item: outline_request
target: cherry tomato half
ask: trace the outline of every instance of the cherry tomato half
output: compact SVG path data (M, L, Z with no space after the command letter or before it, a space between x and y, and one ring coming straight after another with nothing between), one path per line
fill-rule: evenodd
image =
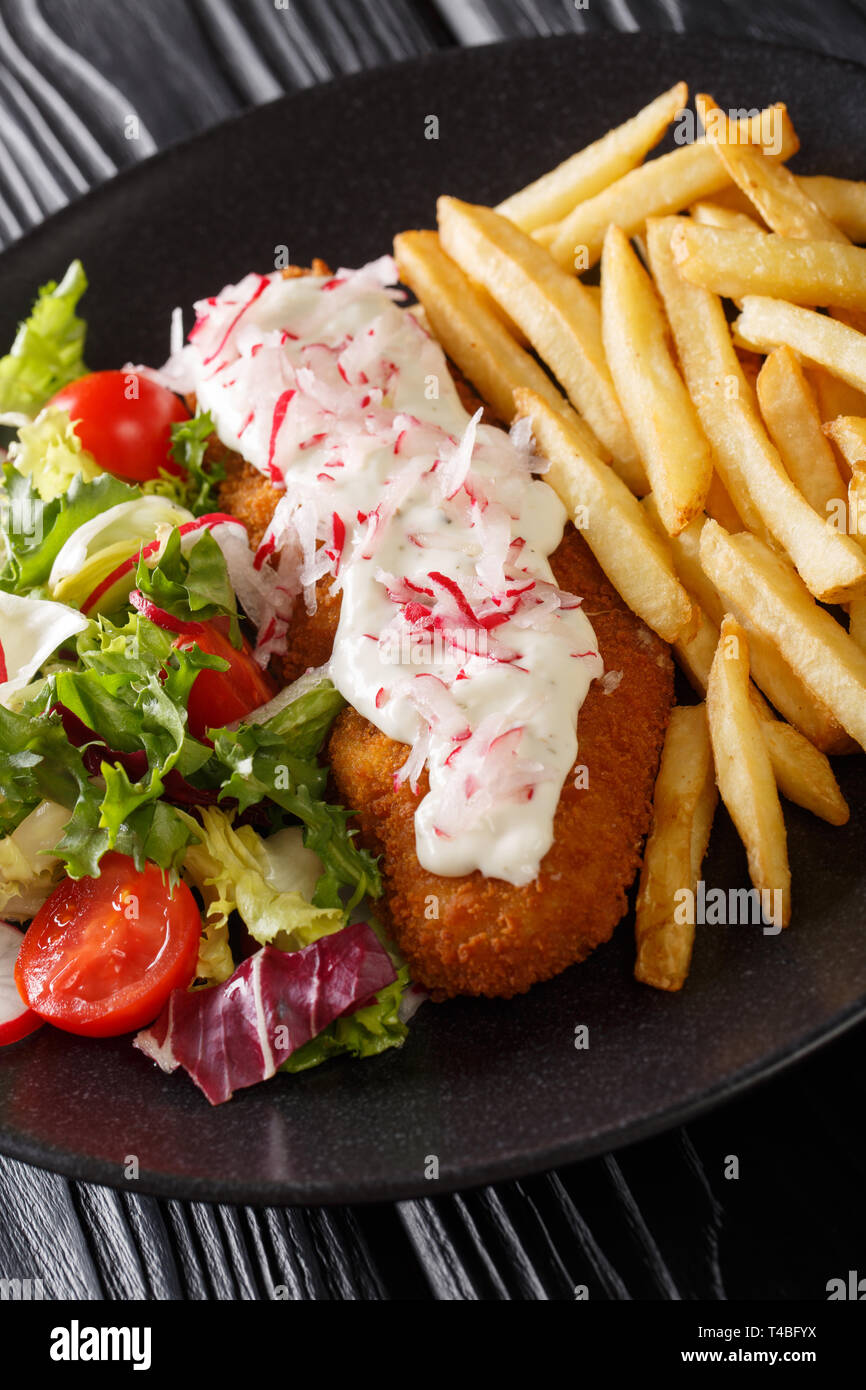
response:
M161 469L181 476L183 471L170 457L171 423L190 419L189 412L181 399L171 391L142 374L115 370L90 374L64 387L49 404L67 410L82 443L102 468L118 477L137 482L158 478Z
M188 703L188 724L190 735L201 740L208 728L218 728L243 718L253 710L270 701L277 694L277 687L255 660L249 643L244 639L241 650L234 648L228 637L214 623L204 622L201 631L194 636L182 636L175 645L184 650L196 645L204 652L227 660L230 664L227 671L204 670L194 680Z
M91 1036L117 1036L147 1025L158 1015L173 989L186 987L193 978L201 929L200 914L191 890L180 881L171 893L160 869L150 862L139 872L129 857L112 851L101 858L99 878L66 879L46 901L26 932L15 966L16 987L27 1005L43 1019L68 1032Z

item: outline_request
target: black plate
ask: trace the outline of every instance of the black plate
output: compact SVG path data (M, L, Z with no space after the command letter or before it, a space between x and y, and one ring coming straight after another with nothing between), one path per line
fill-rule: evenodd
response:
M12 1156L91 1180L122 1185L128 1155L139 1159L138 1189L231 1201L320 1202L396 1198L520 1175L614 1147L682 1121L790 1062L866 1014L866 882L860 857L866 834L866 779L860 758L840 761L840 778L854 810L848 827L832 830L793 807L786 808L794 882L794 926L775 938L748 926L700 929L692 974L682 996L670 998L634 984L629 923L591 961L511 1002L460 1001L421 1008L404 1049L366 1062L337 1061L298 1077L281 1077L212 1110L185 1076L165 1077L123 1039L96 1044L47 1029L0 1055L0 1150ZM93 281L86 301L92 366L162 360L167 350L169 313L254 268L269 269L281 244L301 263L317 254L351 266L381 253L399 228L432 225L438 192L493 202L626 117L678 77L736 108L787 99L802 138L801 169L858 177L866 174L864 69L798 51L718 40L621 36L528 41L450 53L377 73L361 75L268 105L128 172L51 220L0 258L0 342L8 342L35 286L81 255ZM719 814L704 878L724 888L747 884L744 854L724 813ZM424 139L427 115L439 116L439 141ZM589 1049L573 1046L578 1024L589 1025ZM424 1177L430 1156L439 1159L439 1184Z

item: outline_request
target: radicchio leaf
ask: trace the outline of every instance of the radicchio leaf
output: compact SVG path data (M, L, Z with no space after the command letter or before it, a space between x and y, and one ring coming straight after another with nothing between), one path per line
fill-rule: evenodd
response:
M385 950L367 923L355 923L298 951L288 953L267 945L243 962L228 980L212 987L191 992L176 989L156 1023L136 1036L134 1044L168 1073L182 1065L213 1106L228 1100L236 1090L269 1078L287 1058L338 1019L370 1003L379 991L395 981L397 972Z

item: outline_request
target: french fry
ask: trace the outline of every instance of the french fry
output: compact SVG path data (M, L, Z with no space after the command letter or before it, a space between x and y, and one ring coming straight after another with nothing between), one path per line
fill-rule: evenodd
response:
M718 627L704 613L694 596L690 594L693 615L691 624L672 644L674 654L680 667L694 690L704 698L709 674L718 639Z
M713 472L712 458L691 400L667 347L667 322L651 281L620 229L612 226L607 233L602 261L602 318L604 345L616 389L658 503L666 529L674 535L702 510Z
M858 390L820 366L804 361L803 365L806 377L814 392L822 422L827 425L841 416L866 416L866 393ZM850 474L850 467L835 442L830 438L840 474L846 482Z
M866 242L866 183L857 181L819 175L799 177L798 181L802 190L843 233L854 243Z
M848 487L848 527L850 532L862 546L866 548L866 457L862 458L854 458L851 465L852 471Z
M811 812L831 825L840 826L847 823L850 817L850 810L842 794L828 758L790 725L774 718L767 705L759 698L753 703L760 716L760 729L769 753L779 792L787 799Z
M764 422L790 477L816 512L826 517L831 504L845 498L846 490L831 446L825 436L816 399L796 354L786 345L773 350L766 358L758 378L757 393Z
M732 123L711 97L699 93L695 99L695 105L705 129L706 142L714 149L730 179L746 194L762 218L772 230L788 237L844 241L845 237L801 188L795 177L784 165L767 158L758 142L743 141L740 128Z
M667 550L631 492L613 470L588 449L569 418L536 393L521 387L514 391L518 417L530 419L538 446L551 465L544 479L554 488L611 582L632 610L666 641L672 641L688 627L693 609L687 595L675 575Z
M802 356L834 373L859 391L866 391L866 335L823 314L773 297L748 295L743 298L741 313L734 326L738 341L755 351L769 352L778 345L787 344Z
M647 244L651 269L665 308L677 350L681 370L713 451L715 465L730 498L745 526L765 538L768 533L754 504L741 466L738 448L726 426L726 407L728 398L751 399L751 389L735 350L721 301L716 295L686 281L677 271L670 245L673 232L682 219L676 218L652 219L647 222Z
M866 570L863 553L849 537L829 528L791 481L747 394L720 301L708 291L686 283L675 271L671 244L677 220L649 222L648 239L652 269L663 298L678 350L681 367L724 484L744 522L763 539L770 535L787 550L812 593L823 601L838 602L866 594ZM838 331L853 332L833 324Z
M573 417L572 426L587 448L604 451L589 428L573 411L538 363L515 343L500 319L477 297L460 268L443 252L436 232L412 230L395 237L394 252L401 276L421 302L433 333L446 352L500 419L509 424L515 414L514 390L521 385L543 397L555 409L568 411Z
M698 225L684 220L672 238L673 255L679 271L688 280L721 295L738 300L755 293L809 306L837 306L866 309L866 249L835 241L817 240L804 241L773 233L730 230Z
M851 474L856 465L866 461L866 416L841 415L829 421L822 426L824 435L834 443L843 457Z
M637 950L635 978L658 989L679 990L687 977L695 934L694 914L681 912L683 890L695 892L718 798L713 772L713 763L705 705L675 707L667 729L654 795L652 824L646 844L636 907L635 929Z
M718 788L723 801L746 849L751 881L762 896L762 906L768 893L775 909L777 892L781 897L778 925L787 925L790 918L790 880L785 825L769 752L761 732L761 724L749 694L749 661L748 638L743 628L728 614L723 621L707 688L707 714Z
M722 524L727 530L734 532L744 529L743 523L718 473L714 472L710 484L705 503L705 510L707 514Z
M555 222L546 224L533 230L531 234L532 239L548 250L558 233L561 223Z
M764 359L763 355L752 352L739 346L735 346L736 355L745 381L748 387L748 398L754 409L758 411L757 390L757 381Z
M725 229L754 232L763 231L762 225L748 212L726 206L722 201L698 201L688 210L691 217L696 224Z
M743 217L747 217L762 229L768 230L762 220L754 205L736 184L729 184L713 196L714 204L728 210L740 213Z
M722 619L727 606L746 629L749 637L752 678L779 712L812 744L826 753L848 753L856 748L825 705L816 699L786 663L775 645L751 627L745 615L727 599L725 603L701 564L700 541L706 518L697 518L675 538L668 538L669 550L676 574L713 633L695 646L682 636L675 645L675 650L691 682L700 693L705 691L706 678ZM663 529L655 499L650 493L641 503L647 515L661 534Z
M783 720L777 718L757 687L751 683L750 697L761 722L761 732L767 745L779 791L788 799L833 825L846 824L850 813L827 757L802 732ZM701 698L705 697L711 668L719 637L719 626L708 617L692 593L693 609L698 618L692 630L677 639L673 646L675 657L693 688ZM755 635L746 629L750 644L750 657L754 652Z
M826 424L840 416L866 416L866 393L852 386L826 369L817 365L806 363L805 368L807 377L815 394L822 420Z
M788 238L847 243L847 236L810 198L794 175L781 164L773 164L756 143L744 143L738 139L739 133L725 115L708 96L698 95L695 104L705 126L707 136L733 180L750 199L771 230ZM830 312L862 332L866 331L866 315L858 305L848 305ZM794 294L784 293L783 298L796 298Z
M480 283L503 314L514 323L553 372L578 410L611 454L616 469L635 493L647 492L649 484L617 396L605 356L599 307L583 285L573 276L561 270L549 255L519 228L493 210L442 197L437 203L441 246L472 280Z
M704 526L699 546L702 566L725 600L735 605L746 617L751 626L779 649L785 660L815 697L827 706L840 724L861 747L866 746L866 655L832 616L816 603L792 567L753 536L746 533L731 535L710 519Z
M729 184L730 179L711 146L704 141L696 141L633 169L601 192L579 204L560 222L557 235L550 247L553 256L564 269L587 270L600 256L607 227L612 224L619 226L628 237L637 234L649 217L661 217L678 211L700 200L711 197ZM795 153L799 143L784 106L780 104L773 108L782 129L778 158L786 159ZM747 124L738 127L760 141L762 112Z
M498 205L497 211L527 232L561 219L579 203L595 195L641 162L646 155L661 139L671 122L688 101L688 86L682 81L662 94L631 118Z
M852 602L849 606L849 635L859 648L866 653L866 600L860 599Z
M474 292L485 308L499 319L509 334L520 347L525 348L529 346L528 340L519 328L481 283L467 276Z

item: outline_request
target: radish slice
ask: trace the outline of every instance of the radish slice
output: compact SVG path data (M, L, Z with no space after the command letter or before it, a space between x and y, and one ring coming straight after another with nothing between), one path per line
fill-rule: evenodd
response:
M134 577L140 559L147 560L161 552L165 540L164 536L144 544L140 550L120 563L91 593L82 605L82 611L88 615L93 614L100 602L110 595L106 610L122 606L134 584ZM242 535L246 544L246 529L241 521L226 514L215 513L181 524L178 528L181 538L181 546L185 554L206 530L222 533L224 528L232 527L231 535ZM219 534L214 537L219 540Z
M129 596L130 605L156 625L164 629L178 634L189 635L201 634L204 630L204 626L201 622L180 620L158 606L149 599L139 589L133 589Z
M0 921L0 1047L18 1041L42 1026L44 1020L25 1004L18 993L14 978L14 967L23 938L23 933L10 924Z
M195 519L190 511L160 496L146 495L135 500L115 505L75 529L55 558L48 581L49 587L53 590L65 579L78 573L88 559L98 551L120 541L147 542L153 537L160 525L174 526L192 523Z

